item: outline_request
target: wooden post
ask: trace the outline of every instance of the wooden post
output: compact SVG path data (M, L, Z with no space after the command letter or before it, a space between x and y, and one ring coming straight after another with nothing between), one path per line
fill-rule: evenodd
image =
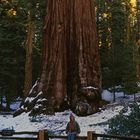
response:
M95 132L93 131L88 131L87 134L87 140L97 140L97 138L95 134L94 136Z
M39 130L38 139L39 140L48 140L48 135L47 131L43 130Z
M97 136L95 135L95 131L92 131L93 140L97 140Z

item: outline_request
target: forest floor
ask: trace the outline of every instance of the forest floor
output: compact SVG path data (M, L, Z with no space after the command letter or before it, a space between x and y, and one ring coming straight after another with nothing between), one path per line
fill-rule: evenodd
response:
M41 115L34 117L29 117L28 114L30 113L24 113L14 118L13 117L12 115L2 114L0 116L0 130L7 128L11 128L13 125L13 127L16 132L27 131L38 131L44 129L46 129L53 133L58 134L65 135L65 131L66 125L67 124L69 120L69 116L71 112L70 110L65 110L67 111L55 113L55 115ZM81 117L77 116L74 114L76 121L79 123L81 131L80 136L85 136L87 135L87 131L94 131L97 133L105 133L108 128L108 120L119 114L120 111L124 108L124 104L126 104L130 102L133 102L133 95L126 95L125 99L124 96L122 92L120 92L116 93L116 101L114 102L111 101L113 100L113 96L109 91L105 90L104 89L102 96L103 99L112 102L99 110L101 111L96 113L95 114L84 117ZM17 104L11 104L11 107L14 109L18 107L19 105L19 103L15 103ZM140 93L137 93L136 96L137 100L138 99L140 98Z

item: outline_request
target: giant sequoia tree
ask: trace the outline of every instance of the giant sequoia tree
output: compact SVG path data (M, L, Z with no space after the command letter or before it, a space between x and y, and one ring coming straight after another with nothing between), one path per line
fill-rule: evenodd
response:
M29 96L25 101L23 111L27 107L28 110L32 109L33 114L38 111L47 113L51 110L52 111L57 111L65 108L66 106L70 108L80 115L86 115L94 112L98 110L99 105L101 85L100 70L100 66L98 48L97 39L95 17L94 4L92 0L47 0L46 14L44 22L43 35L43 39L44 45L42 63L40 78L39 79L30 91ZM35 97L31 102L27 99L34 96ZM36 106L37 103L41 105L36 107ZM42 106L43 103L46 106Z

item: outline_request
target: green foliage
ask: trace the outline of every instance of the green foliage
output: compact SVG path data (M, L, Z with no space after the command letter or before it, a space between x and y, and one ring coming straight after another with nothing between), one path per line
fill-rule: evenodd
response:
M20 93L22 92L22 87L23 83L22 83L24 76L22 73L24 72L24 51L22 47L22 42L23 44L26 35L25 26L23 26L23 24L24 20L23 15L16 14L18 15L13 15L16 10L15 3L12 4L11 2L7 3L2 2L0 6L1 8L0 19L1 17L0 26L0 31L1 29L0 36L0 76L0 82L1 90L0 92L3 92L4 95L10 98L11 97L16 96ZM17 12L15 13L18 13L18 9Z
M33 19L36 25L36 29L34 41L33 58L33 70L34 68L33 75L33 79L35 80L38 74L38 71L40 63L41 53L40 54L42 43L42 30L43 24L42 20L45 12L44 13L45 7L45 2L47 1L42 1L36 0L38 1L18 0L14 0L12 1L9 0L5 1L1 1L0 4L0 35L0 88L0 92L1 96L6 96L7 100L11 101L12 97L21 96L22 96L23 89L24 85L24 76L25 54L25 48L24 48L27 36L28 18L29 11L31 12L32 16L32 21Z
M127 64L122 60L126 57L125 52L127 48L126 46L127 46L125 41L125 37L127 33L126 32L126 26L128 23L126 22L128 17L126 15L126 10L123 4L125 1L121 0L122 1L116 1L112 2L111 7L111 25L112 33L111 31L112 41L111 58L111 63L110 67L112 72L112 76L111 76L113 80L112 81L113 84L116 85L122 85L123 71L123 66L124 66ZM130 57L128 58L133 59L132 57L130 58Z
M138 91L139 90L136 85L137 80L136 77L136 72L134 58L134 43L135 43L132 33L133 35L133 27L131 19L130 21L132 14L130 0L118 0L107 2L109 1L103 2L105 1L98 0L98 11L97 20L99 39L100 50L101 58L102 78L103 84L103 88L107 88L112 87L119 86L123 87L123 91L127 93L132 94Z
M134 103L132 104L131 104L123 109L121 111L116 117L112 118L109 122L109 128L108 133L110 134L119 135L136 136L140 136L140 104L138 103Z
M134 60L133 53L133 48L134 48L132 43L130 43L123 49L125 49L124 53L124 57L122 61L123 61L124 65L123 66L122 77L122 81L123 91L128 94L133 94L139 91L139 88L136 83L137 82L136 73L136 67L133 58Z

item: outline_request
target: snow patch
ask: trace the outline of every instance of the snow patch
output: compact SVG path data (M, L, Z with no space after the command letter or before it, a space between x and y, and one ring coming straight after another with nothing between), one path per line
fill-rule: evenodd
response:
M98 88L92 86L88 86L86 87L81 88L84 89L92 89L97 90Z
M42 95L43 93L44 92L40 91L37 96L37 97Z
M132 112L130 107L128 105L127 112L125 113L123 113L123 115L128 116L132 113L130 112Z
M28 103L26 102L30 103L36 98L34 97L28 97L25 99L25 103Z
M12 102L10 106L11 109L14 110L18 109L20 107L21 101L15 101L17 102Z
M33 91L33 90L37 85L39 80L38 79L32 87L30 91L29 92L29 96Z
M39 102L43 102L48 100L45 98L42 99L38 99L37 102L38 103Z

